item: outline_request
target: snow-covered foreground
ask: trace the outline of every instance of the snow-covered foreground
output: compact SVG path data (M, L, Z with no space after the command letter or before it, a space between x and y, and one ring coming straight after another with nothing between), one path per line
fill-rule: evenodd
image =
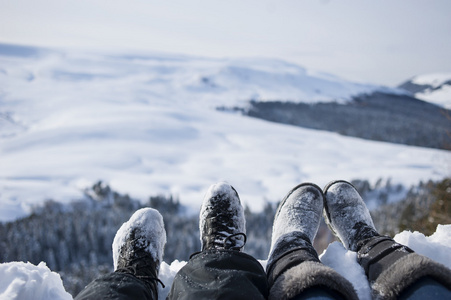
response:
M31 299L35 300L60 299L71 299L71 296L65 292L61 279L58 274L50 271L43 262L36 267L30 263L18 262L4 263L0 265L0 299L19 299L24 300ZM410 247L415 251L451 268L451 225L438 225L436 232L432 235L427 237L418 232L411 232L405 231L398 234L394 237L396 241ZM333 268L346 278L352 282L361 300L370 299L370 289L366 279L362 268L356 263L356 252L346 251L340 242L334 242L319 256L323 263ZM159 277L165 283L166 288L159 287L159 299L165 299L169 291L175 275L180 268L184 266L186 262L175 261L170 264L162 263ZM266 266L266 261L261 261L262 265Z
M143 200L152 195L161 194L179 196L182 203L197 211L204 193L212 183L225 180L237 189L244 204L258 211L266 201L279 201L287 191L300 182L309 181L322 185L334 179L368 179L372 184L381 177L409 186L421 180L440 179L450 174L451 152L360 140L330 133L277 124L215 110L219 106L245 106L250 99L304 101L345 101L355 94L376 90L382 87L350 83L329 75L313 73L295 65L273 60L215 60L164 55L126 56L14 48L0 45L0 221L9 221L28 214L31 207L49 199L65 202L83 197L83 190L99 180L106 182L116 191Z
M65 291L60 275L52 271L47 267L45 261L36 266L30 263L18 262L0 263L0 299L35 300L53 299L58 300L63 300L72 299L71 295Z

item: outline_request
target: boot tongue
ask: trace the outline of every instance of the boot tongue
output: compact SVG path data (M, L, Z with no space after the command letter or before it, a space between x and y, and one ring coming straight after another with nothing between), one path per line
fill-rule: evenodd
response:
M118 265L117 270L132 270L134 271L130 274L137 275L138 271L140 273L145 273L148 271L156 274L150 274L155 276L158 271L159 267L159 262L155 260L151 254L146 250L146 243L141 243L136 239L129 239L121 249L119 256Z
M130 239L124 246L121 250L120 257L118 261L118 267L115 272L131 274L145 283L150 292L154 295L158 295L157 283L161 284L164 289L165 286L162 281L158 278L158 274L160 262L159 261L155 261L151 254L146 251L145 248L136 248L134 243Z
M222 185L218 190L212 191L204 202L201 210L200 221L201 231L202 251L213 249L227 249L240 251L243 248L246 241L244 219L242 208L238 195L234 189L228 185Z
M202 251L213 248L220 249L226 249L239 250L245 246L246 240L246 235L243 233L238 233L234 232L235 228L227 226L227 222L231 222L228 219L230 216L223 214L219 214L212 217L206 218L205 223L207 230L206 234L203 235L203 247ZM242 236L242 238L238 237Z
M159 282L158 274L160 263L157 259L156 261L153 256L148 252L147 248L149 244L147 240L140 238L135 229L130 235L129 239L125 243L120 250L117 268L116 272L119 272L131 274L145 281L151 280L156 289L155 280Z

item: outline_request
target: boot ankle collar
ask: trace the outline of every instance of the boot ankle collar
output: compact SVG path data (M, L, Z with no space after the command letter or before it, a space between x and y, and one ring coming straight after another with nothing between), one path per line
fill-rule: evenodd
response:
M275 260L268 262L267 269L266 269L269 286L272 286L279 276L280 276L288 270L302 263L307 261L320 262L320 261L316 252L312 246L306 246L302 247L296 248L284 253L282 256L280 256Z
M409 253L413 253L414 251L408 247L403 245L396 242L391 238L387 236L377 236L363 241L357 254L358 263L361 265L364 270L367 277L371 280L377 278L381 270L374 271L374 267L370 273L371 266L392 253L396 252L402 254L401 256ZM398 255L393 256L394 261L393 262L397 260Z

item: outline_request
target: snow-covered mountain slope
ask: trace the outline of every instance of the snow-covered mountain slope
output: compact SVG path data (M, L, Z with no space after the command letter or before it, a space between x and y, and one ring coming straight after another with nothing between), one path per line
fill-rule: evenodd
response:
M402 84L398 87L408 91L414 94L416 98L433 103L446 108L451 109L451 73L435 73L431 74L427 74L416 76Z
M303 181L311 181L321 185L333 179L368 179L373 182L382 177L408 185L419 180L436 179L449 175L450 152L346 138L332 133L277 124L215 110L219 106L246 106L250 99L286 99L292 101L345 101L353 95L386 88L350 83L329 75L312 73L300 67L280 61L247 59L239 60L217 60L157 54L149 56L100 54L47 50L0 45L0 221L12 220L28 213L30 207L48 199L64 201L82 197L82 190L99 180L107 182L113 189L143 199L159 193L178 195L182 203L190 205L197 211L206 188L216 181L226 180L237 188L244 204L258 210L266 200L277 201L294 185Z

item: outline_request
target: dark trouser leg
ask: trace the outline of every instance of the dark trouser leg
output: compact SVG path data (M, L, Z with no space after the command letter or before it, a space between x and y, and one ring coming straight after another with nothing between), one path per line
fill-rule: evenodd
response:
M290 299L291 300L345 300L345 298L340 294L332 290L322 287L317 286L306 290L306 291L299 295L295 297Z
M232 250L213 250L215 249L202 252L192 257L186 265L176 274L168 299L243 299L247 300L254 299L266 299L268 294L268 286L265 271L259 262L252 257L244 253Z
M413 284L404 290L401 294L398 299L403 300L426 300L431 299L429 300L446 299L451 299L451 291L442 284L433 279L429 277L423 277Z
M156 294L141 280L130 274L113 272L95 280L85 287L73 300L90 300L107 299L130 300L136 299L151 300L157 300Z
M430 288L441 291L441 287L448 287L448 293L451 286L451 270L440 264L428 258L415 253L411 249L396 242L389 237L383 236L377 236L359 242L359 248L357 253L359 264L363 267L371 285L373 296L382 299L396 299L406 293L418 292L418 288L424 291Z

